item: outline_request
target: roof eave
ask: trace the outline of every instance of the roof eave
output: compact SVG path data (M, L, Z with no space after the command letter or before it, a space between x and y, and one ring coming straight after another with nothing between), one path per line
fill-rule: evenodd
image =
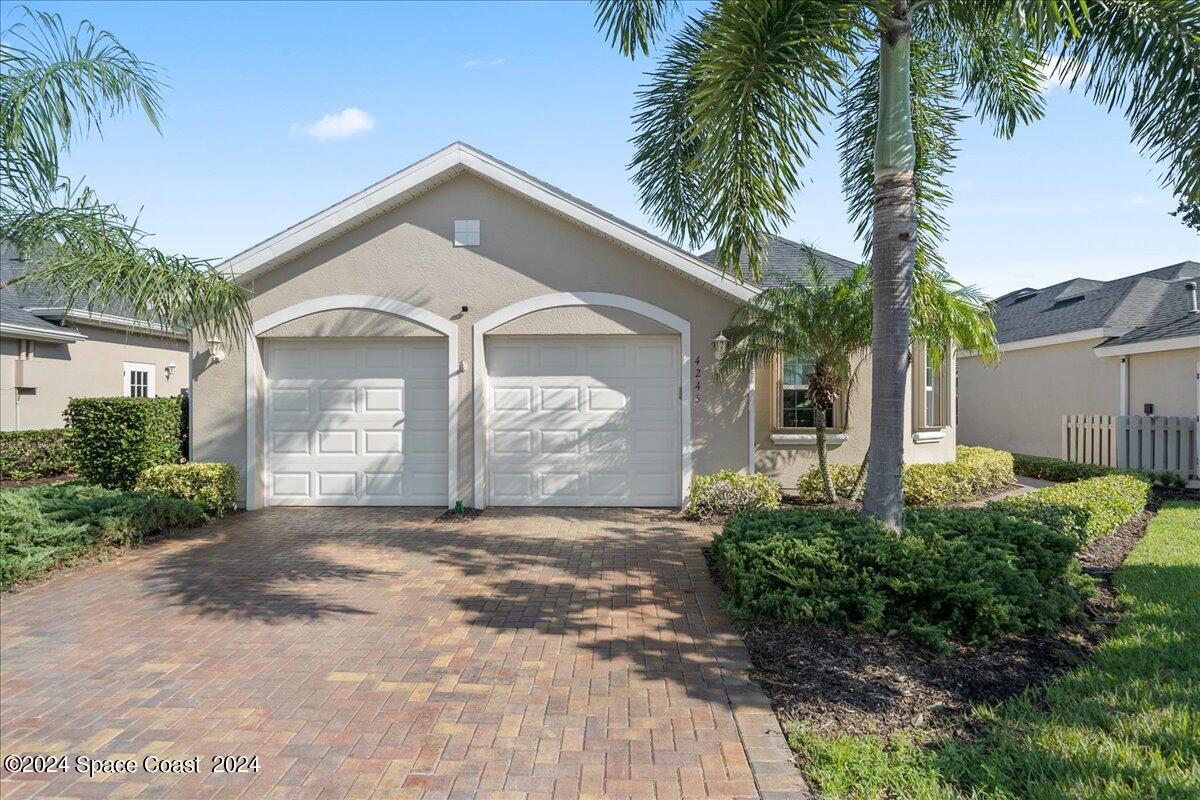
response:
M0 322L0 336L52 343L69 343L86 340L87 336L81 333L67 329L59 331L54 331L8 322Z
M1200 348L1200 334L1192 334L1184 336L1173 337L1122 344L1099 345L1092 349L1097 357L1110 357L1159 352L1182 349Z

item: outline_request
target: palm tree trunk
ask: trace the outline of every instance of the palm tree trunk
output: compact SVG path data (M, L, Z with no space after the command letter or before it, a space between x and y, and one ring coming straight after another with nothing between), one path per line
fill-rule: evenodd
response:
M822 478L826 502L832 504L837 502L837 495L829 468L825 419L825 409L818 407L814 410L818 463Z
M903 527L902 472L904 445L909 319L909 312L916 248L916 210L913 172L915 161L911 113L909 42L910 30L906 19L887 19L881 37L879 119L875 155L875 178L871 265L873 278L872 378L870 451L872 463L867 479L863 511L896 531Z
M870 448L865 453L848 498L852 502L857 502L860 498L865 487L865 483L870 461Z

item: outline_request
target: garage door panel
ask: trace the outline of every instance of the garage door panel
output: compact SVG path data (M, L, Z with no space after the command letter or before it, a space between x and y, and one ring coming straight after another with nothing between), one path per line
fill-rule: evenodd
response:
M488 461L489 502L499 505L678 505L680 493L680 427L677 337L532 337L522 340L503 339L486 342L489 386Z
M441 505L447 501L447 355L445 342L416 342L401 340L361 340L331 345L293 341L271 341L267 353L266 451L268 504L347 505Z

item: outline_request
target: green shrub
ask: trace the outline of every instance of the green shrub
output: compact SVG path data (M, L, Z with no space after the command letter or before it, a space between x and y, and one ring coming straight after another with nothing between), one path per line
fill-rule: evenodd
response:
M205 521L199 506L183 500L136 495L75 481L56 485L32 487L0 491L0 588L6 588L16 581L33 576L99 548L135 544L147 535L175 528L194 526Z
M968 500L998 489L1015 482L1012 456L1005 452L981 447L957 446L955 462L905 465L903 472L903 488L906 504L912 506L935 506ZM809 503L825 502L819 469L814 467L802 476L797 487L802 502ZM857 476L858 465L833 465L831 471L839 497L847 497Z
M693 476L684 515L696 519L706 519L714 517L727 517L751 509L773 509L779 506L782 494L778 481L764 474L743 474L725 470L714 474Z
M179 462L182 457L180 432L182 424L182 406L180 398L71 398L65 416L72 430L71 439L72 456L82 476L90 482L110 488L131 489L142 471L150 466Z
M74 468L70 455L68 440L69 428L0 432L0 480L26 480L56 476L71 473Z
M947 650L951 639L983 643L1005 635L1048 630L1080 613L1082 600L1092 586L1075 561L1076 540L1037 522L981 509L909 510L905 534L897 535L876 521L844 509L790 509L772 512L753 512L732 519L714 539L713 556L726 588L727 604L734 614L790 622L849 625L882 633L897 628L932 649Z
M1147 471L1141 472L1126 470L1108 466L1072 462L1054 458L1013 453L1014 467L1017 474L1033 478L1058 482L1072 482L1116 474L1139 474L1147 476L1154 482L1167 487L1182 488L1187 482L1176 473Z
M990 502L987 506L992 510L1041 522L1074 538L1081 546L1108 533L1142 511L1150 499L1152 482L1147 475L1113 474L1106 476L1050 486L1023 495Z
M135 487L136 491L154 496L176 498L196 503L209 517L220 517L235 507L239 473L236 467L226 463L191 462L178 464L165 464L146 468L139 476Z

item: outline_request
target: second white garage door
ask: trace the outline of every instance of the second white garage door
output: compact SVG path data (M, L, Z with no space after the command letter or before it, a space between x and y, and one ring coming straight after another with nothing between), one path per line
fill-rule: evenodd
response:
M486 344L489 413L487 482L489 503L501 506L678 506L681 492L680 358L678 336L490 337Z
M448 492L448 411L447 348L446 339L400 338L364 340L272 340L266 350L267 399L265 420L266 498L267 505L446 505Z

